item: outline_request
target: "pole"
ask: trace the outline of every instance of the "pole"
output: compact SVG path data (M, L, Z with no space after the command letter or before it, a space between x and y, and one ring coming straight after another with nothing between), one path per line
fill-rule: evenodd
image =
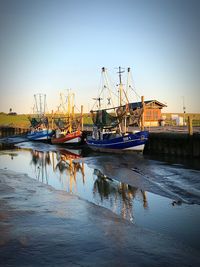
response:
M144 131L144 115L145 109L144 96L141 97L142 106L143 110L141 118L141 131Z
M81 131L83 131L83 105L81 105Z
M122 105L122 95L123 87L122 82L121 75L123 72L122 73L121 68L119 65L119 103L121 107Z
M192 120L191 116L188 116L188 129L189 135L193 135L193 131Z
M71 116L70 111L71 107L70 104L71 106L70 99L70 95L71 97L70 92L69 90L68 93L68 112L69 126L69 133L71 133L72 129L71 120Z
M51 123L51 129L53 129L54 117L54 113L52 109L52 115L51 120L52 118Z

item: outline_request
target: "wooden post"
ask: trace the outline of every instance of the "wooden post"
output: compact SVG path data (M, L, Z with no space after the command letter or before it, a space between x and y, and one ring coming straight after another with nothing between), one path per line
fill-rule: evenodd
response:
M53 118L54 114L53 110L52 110L51 123L51 129L53 129L54 117Z
M75 116L74 110L74 106L72 106L72 120L74 120L74 114Z
M81 105L81 131L83 131L83 105Z
M144 113L145 109L144 96L142 96L141 99L143 111L141 119L141 131L144 131Z
M191 116L188 116L188 129L189 135L193 135L193 129L192 124L192 120Z

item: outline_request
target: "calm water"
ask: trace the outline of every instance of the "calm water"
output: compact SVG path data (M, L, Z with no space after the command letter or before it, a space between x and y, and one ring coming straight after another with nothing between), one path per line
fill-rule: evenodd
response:
M81 198L106 208L117 214L136 225L171 236L197 249L200 249L199 239L200 235L199 227L200 223L200 172L198 168L198 163L192 163L186 166L181 162L175 162L171 159L170 161L152 159L139 155L118 155L88 154L83 151L78 150L70 151L63 148L46 144L26 142L27 143L21 143L10 148L1 146L0 157L0 168L26 173L31 177L43 183L50 185L56 189L67 191L68 193L77 195Z

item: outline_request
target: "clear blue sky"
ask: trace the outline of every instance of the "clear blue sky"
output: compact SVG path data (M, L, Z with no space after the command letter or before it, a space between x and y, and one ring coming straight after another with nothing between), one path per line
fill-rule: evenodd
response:
M30 112L33 101L33 95L38 92L47 94L48 110L55 109L59 104L59 92L65 89L73 89L76 94L76 105L84 104L85 110L93 106L92 97L96 97L99 86L101 66L107 67L113 80L117 79L115 67L120 66L125 67L131 67L135 84L138 94L144 95L146 99L156 99L168 105L164 112L183 112L183 97L185 98L186 112L200 112L200 1L196 0L105 0L15 0L0 0L0 111L8 112L10 107L18 113L25 113Z

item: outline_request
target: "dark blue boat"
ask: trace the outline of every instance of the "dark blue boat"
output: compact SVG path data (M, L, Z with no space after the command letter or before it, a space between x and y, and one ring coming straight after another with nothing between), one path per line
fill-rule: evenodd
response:
M145 144L146 143L148 139L149 133L148 131L138 131L140 132L133 133L129 133L119 136L119 134L107 133L103 134L100 139L96 139L93 137L88 137L86 141L86 142L91 149L98 151L102 151L106 152L106 151L110 152L112 150L116 150L114 151L121 150L122 150L143 151Z
M127 92L124 91L123 86L121 75L124 71L123 72L119 66L119 91L119 106L111 107L102 109L101 100L105 99L105 94L104 89L109 89L109 83L107 81L106 69L102 67L102 75L104 82L102 82L102 87L101 94L97 98L93 98L98 102L98 110L91 110L91 115L93 122L93 129L92 136L88 136L86 140L87 145L92 149L97 151L108 152L115 152L123 150L139 151L143 151L145 144L148 140L149 132L144 130L144 127L141 127L143 130L140 131L130 132L128 128L130 126L135 126L140 127L144 110L143 107L137 107L133 110L130 106L127 96ZM109 103L107 104L115 103L112 99L112 92L109 90L108 97L106 97ZM130 68L128 68L128 74L130 74ZM123 95L125 100L125 104L123 101ZM128 89L131 86L127 86Z

